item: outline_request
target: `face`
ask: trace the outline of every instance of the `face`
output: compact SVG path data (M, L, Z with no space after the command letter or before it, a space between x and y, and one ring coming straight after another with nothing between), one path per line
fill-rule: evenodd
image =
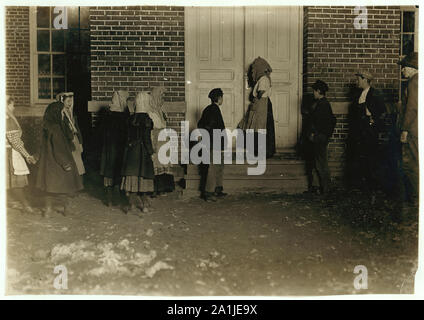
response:
M221 96L219 97L218 98L217 104L219 105L222 105L223 101L223 96Z
M74 101L74 97L72 96L70 97L66 97L64 101L63 102L65 107L68 108L72 108Z
M13 100L9 100L7 107L10 112L13 112L14 110L14 102Z
M405 78L409 78L415 73L415 69L410 67L406 67L406 66L401 69L401 71L402 73Z
M360 77L362 76L357 76L357 86L360 88L364 89L368 86L368 82L367 79Z
M313 94L315 99L319 99L321 96L321 94L319 90L313 89Z

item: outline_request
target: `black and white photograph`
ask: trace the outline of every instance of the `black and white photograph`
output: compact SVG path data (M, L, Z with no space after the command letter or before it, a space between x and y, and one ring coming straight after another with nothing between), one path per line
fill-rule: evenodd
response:
M327 5L289 1L254 2L114 1L31 1L30 5L7 0L3 5L2 71L4 128L2 238L4 253L4 297L13 297L116 296L152 297L253 298L346 296L358 298L377 295L391 295L394 299L423 294L419 279L419 223L419 156L418 131L419 2L332 2ZM235 316L248 309L227 308L223 314ZM177 304L167 314L181 314Z

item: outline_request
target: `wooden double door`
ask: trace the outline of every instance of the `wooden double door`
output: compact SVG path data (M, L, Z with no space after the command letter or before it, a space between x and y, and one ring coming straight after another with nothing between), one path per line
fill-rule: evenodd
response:
M186 119L190 122L190 129L194 129L203 109L209 104L208 94L211 89L218 87L222 88L224 95L224 102L221 108L226 126L231 129L235 128L247 109L249 102L248 98L251 90L248 86L247 72L250 65L256 57L260 56L267 60L273 69L271 76L272 82L272 93L271 97L275 122L276 144L277 150L282 151L294 147L297 141L299 128L300 110L299 96L301 73L301 36L301 7L282 7L187 7L185 14L186 93L187 107Z

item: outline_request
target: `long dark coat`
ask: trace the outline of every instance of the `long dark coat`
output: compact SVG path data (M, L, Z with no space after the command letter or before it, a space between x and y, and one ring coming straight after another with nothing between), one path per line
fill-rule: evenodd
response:
M38 164L38 168L36 180L36 187L41 190L51 193L73 193L83 189L83 180L81 175L79 175L75 162L72 155L74 148L72 141L73 135L65 125L61 113L64 105L60 102L53 102L46 109L43 119L43 125L40 154L40 158ZM78 138L82 141L76 118L75 122L78 132ZM71 165L71 171L65 171L64 167Z
M147 113L136 113L130 117L129 121L128 138L125 148L124 153L122 171L122 176L133 176L142 177L148 179L154 179L154 171L153 162L150 156L154 153L153 150L151 138L151 131L153 128L153 122Z
M116 183L118 183L121 176L123 155L127 141L129 112L118 112L108 111L105 115L103 126L103 142L101 158L100 174L105 177L113 178Z

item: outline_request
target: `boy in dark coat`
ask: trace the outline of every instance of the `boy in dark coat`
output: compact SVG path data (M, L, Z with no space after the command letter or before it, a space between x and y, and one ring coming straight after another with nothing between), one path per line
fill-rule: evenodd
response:
M329 139L333 132L335 126L336 120L330 104L326 98L325 95L328 90L328 86L325 82L318 80L312 85L314 96L314 100L310 108L304 112L305 122L305 133L307 141L306 144L307 151L306 166L308 178L308 189L311 193L313 190L313 170L315 169L318 174L321 194L327 194L330 186L330 173L328 165L327 150Z
M224 130L225 126L221 111L219 107L223 102L223 92L220 88L216 88L211 90L208 96L211 100L211 104L204 109L201 117L198 123L198 128L206 129L209 133L211 146L210 147L210 163L208 167L206 178L206 184L202 196L205 201L216 201L216 197L223 197L227 195L223 191L223 176L224 166L222 156L221 159L221 164L213 164L213 147L214 149L213 132L214 129ZM217 145L221 145L220 152L225 148L223 138L221 142Z

